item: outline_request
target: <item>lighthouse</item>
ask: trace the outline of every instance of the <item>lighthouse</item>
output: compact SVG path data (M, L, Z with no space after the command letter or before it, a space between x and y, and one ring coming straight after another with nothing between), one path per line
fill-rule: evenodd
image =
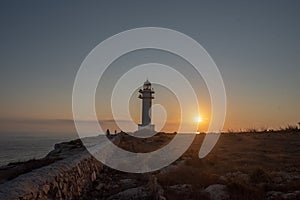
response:
M138 130L142 130L144 129L152 131L154 131L154 124L151 124L151 113L152 99L154 99L153 94L154 94L154 90L151 88L151 84L147 79L146 82L144 82L143 88L139 90L140 95L139 96L140 99L142 99L142 123L138 125Z

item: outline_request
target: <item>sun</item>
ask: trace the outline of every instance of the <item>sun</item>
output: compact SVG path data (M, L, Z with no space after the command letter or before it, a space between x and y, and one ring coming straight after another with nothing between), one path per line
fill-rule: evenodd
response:
M201 117L199 116L198 116L194 118L194 121L197 123L199 123L203 121Z

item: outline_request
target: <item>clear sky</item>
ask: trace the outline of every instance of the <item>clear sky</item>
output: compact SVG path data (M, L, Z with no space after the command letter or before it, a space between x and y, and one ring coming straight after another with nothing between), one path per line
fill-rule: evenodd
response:
M270 1L115 1L1 1L0 6L0 109L1 127L16 127L8 124L7 119L14 120L37 120L72 119L71 103L72 99L72 89L77 70L85 57L98 43L115 34L132 28L152 26L169 28L185 33L200 43L208 52L216 63L223 77L226 89L228 101L228 111L224 129L264 128L285 126L289 124L295 124L300 121L300 94L299 90L300 82L300 45L300 1L275 1ZM199 86L199 101L203 103L203 128L208 125L210 113L209 100L205 86ZM108 115L101 115L101 111L106 108L97 105L98 113L106 120L110 120ZM133 62L120 62L115 65L120 66ZM166 61L167 54L159 60ZM133 107L132 114L139 113Z

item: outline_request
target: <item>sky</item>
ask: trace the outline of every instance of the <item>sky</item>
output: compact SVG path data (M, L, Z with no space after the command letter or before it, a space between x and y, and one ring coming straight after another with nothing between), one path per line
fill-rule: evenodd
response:
M118 33L129 29L141 27L162 27L179 31L191 37L201 44L214 60L222 75L227 95L227 113L224 130L232 129L236 130L251 128L278 128L289 124L296 125L300 120L300 95L299 91L300 59L299 55L300 27L300 1L149 1L5 1L1 1L0 12L0 120L1 131L16 130L31 130L41 125L41 120L56 120L72 121L72 90L76 74L83 60L94 47L107 38ZM183 71L187 66L177 58L172 58L166 53L145 51L136 53L114 62L112 72L117 72L122 66L154 60L171 64L181 63ZM200 112L203 119L201 130L205 130L209 124L210 116L210 101L205 84L199 77L201 83L196 90L199 101L202 106ZM130 108L133 120L138 122L140 115L140 101L133 98L130 103ZM96 104L99 120L110 121L112 117L105 111L106 107L100 100ZM156 92L156 103L166 103L166 98L162 98L162 93ZM170 124L179 122L172 113L168 117ZM96 98L101 100L103 94L98 92ZM157 91L164 91L158 85ZM165 130L172 131L170 126ZM45 123L50 127L52 123ZM28 125L24 125L27 119Z

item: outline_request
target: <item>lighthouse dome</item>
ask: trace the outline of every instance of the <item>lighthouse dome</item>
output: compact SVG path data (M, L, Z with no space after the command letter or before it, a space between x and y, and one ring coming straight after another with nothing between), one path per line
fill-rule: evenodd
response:
M150 90L151 90L151 84L148 80L148 79L144 82L143 89Z
M144 85L151 85L151 84L148 79L144 82Z

